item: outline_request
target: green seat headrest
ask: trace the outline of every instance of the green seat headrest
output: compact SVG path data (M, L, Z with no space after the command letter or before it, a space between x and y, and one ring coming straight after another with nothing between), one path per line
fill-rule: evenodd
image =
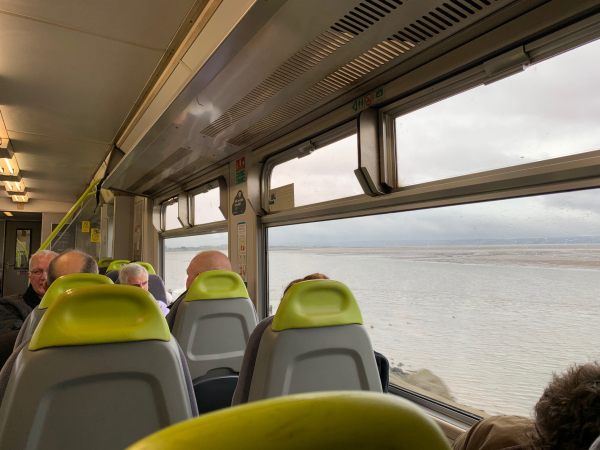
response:
M305 328L311 328L363 323L362 316L353 294L343 283L332 280L310 280L296 283L285 293L274 317L272 324L272 331L281 331L286 329Z
M119 260L115 260L111 261L107 268L106 272L115 271L117 271L123 268L121 267L131 262L129 260L121 259L117 259Z
M98 260L98 264L97 262L99 268L104 268L108 267L113 260L113 258L102 258Z
M156 272L154 268L150 263L141 261L138 261L134 263L137 264L143 267L147 270L148 274L152 275L156 275Z
M112 280L104 275L85 273L77 273L62 276L55 280L49 287L42 299L38 307L40 309L46 309L63 293L68 290L92 285L105 284L113 284Z
M146 291L137 287L122 285L100 285L65 291L48 309L42 318L31 339L28 349L35 350L50 347L85 345L152 340L169 341L171 335L167 324L154 298Z
M416 449L437 450L450 450L450 445L437 424L417 405L393 395L369 392L346 391L301 394L272 398L223 409L182 422L154 433L131 445L127 450L180 450L196 448L200 445L208 449L239 449L248 448L266 450L293 449L332 450L367 449L412 450Z
M201 273L193 281L185 296L184 301L211 300L220 299L249 298L249 294L241 277L235 272L220 270L213 270Z

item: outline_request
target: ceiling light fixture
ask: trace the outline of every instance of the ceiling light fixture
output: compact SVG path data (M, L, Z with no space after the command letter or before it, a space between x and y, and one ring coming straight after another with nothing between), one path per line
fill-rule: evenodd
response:
M21 181L21 177L19 176L20 170L16 157L13 154L12 158L0 158L0 181Z
M2 137L4 138L0 138L0 158L7 158L9 159L13 157L13 153L12 144L10 143L10 139L7 137Z
M8 211L3 211L4 214L9 217L13 217L13 213Z
M15 195L11 195L11 198L13 202L20 203L27 203L29 200L29 194L27 193L23 193L25 194Z
M22 179L19 181L4 181L4 185L6 190L9 195L18 195L26 192L26 187L24 182Z

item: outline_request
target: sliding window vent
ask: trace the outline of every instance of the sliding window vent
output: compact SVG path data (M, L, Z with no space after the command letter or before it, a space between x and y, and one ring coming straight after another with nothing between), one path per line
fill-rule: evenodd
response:
M235 104L227 110L206 128L200 132L204 135L214 137L245 116L293 82L303 74L315 67L333 53L404 3L399 0L364 0L340 19L297 52L279 67L262 82Z
M287 123L296 117L345 89L362 81L373 72L391 61L398 62L411 56L417 49L451 33L451 29L457 25L463 26L463 22L489 12L490 6L498 0L449 0L425 14L420 18L402 28L321 80L277 109L267 116L228 141L231 144L240 146L251 141L260 135L269 133ZM381 14L389 13L398 6L409 1L375 0L366 0L353 10L361 12L368 10L370 14L369 18L375 22L378 10ZM350 12L344 21L338 21L331 28L337 31L344 31L348 33L364 31L356 23L352 28L348 24Z

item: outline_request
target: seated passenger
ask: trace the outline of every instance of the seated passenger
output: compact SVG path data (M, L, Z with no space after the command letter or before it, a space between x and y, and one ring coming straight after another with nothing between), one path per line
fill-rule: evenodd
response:
M600 434L600 366L597 362L570 367L562 376L554 375L553 381L547 387L535 407L535 420L514 416L493 416L482 420L455 441L453 450L588 450L594 441Z
M71 249L63 252L54 258L49 265L48 270L47 288L58 278L64 275L76 273L91 273L98 274L98 267L94 258L82 251Z
M29 270L28 274L29 284L27 289L23 294L11 295L4 298L0 299L0 335L6 333L14 335L13 331L18 331L29 314L40 302L47 288L47 273L49 264L57 255L57 253L49 250L43 250L32 255L29 261Z
M129 263L122 267L119 272L119 284L136 286L148 291L148 285L149 275L147 269L136 263ZM169 311L167 307L163 302L156 300L157 303L163 315L167 315Z
M212 270L223 270L230 271L232 270L231 263L226 255L218 251L203 251L194 256L194 257L190 262L187 269L186 289L171 305L171 309L166 319L170 329L172 330L174 324L177 311L179 305L184 298L189 288L196 277L201 273Z

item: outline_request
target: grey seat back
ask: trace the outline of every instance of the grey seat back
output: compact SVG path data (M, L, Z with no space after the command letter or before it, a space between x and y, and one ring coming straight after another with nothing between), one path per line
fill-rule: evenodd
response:
M13 449L121 449L140 438L169 425L192 417L196 409L190 381L177 342L173 339L153 298L140 288L127 286L98 286L66 292L48 309L28 345L24 345L14 362L0 409L0 448Z
M205 376L239 372L248 339L257 322L255 310L242 280L237 273L226 271L215 270L201 273L194 281L188 290L184 299L178 306L172 331L181 346L186 357L192 378L196 380Z
M14 346L15 349L25 342L29 340L49 306L60 296L67 290L96 285L112 284L111 280L103 275L87 273L77 273L62 276L57 279L49 286L40 303L27 317L22 326Z
M295 284L287 291L274 317L265 319L257 326L250 339L232 404L297 393L330 390L362 390L380 392L382 389L374 354L367 331L362 325L362 317L355 300L348 288L341 283L331 280L312 280Z

